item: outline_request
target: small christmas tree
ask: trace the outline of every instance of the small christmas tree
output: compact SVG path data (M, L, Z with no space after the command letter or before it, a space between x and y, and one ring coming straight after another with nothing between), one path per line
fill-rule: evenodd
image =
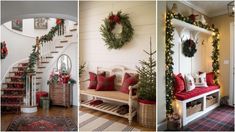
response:
M156 53L156 49L155 51L152 51L152 47L151 38L150 36L150 48L149 52L148 52L144 50L145 53L149 55L149 57L148 61L142 60L141 62L140 60L141 67L137 67L137 71L139 75L140 79L139 80L139 84L137 94L138 94L138 98L144 100L156 101L156 67L156 60L154 58L154 54Z

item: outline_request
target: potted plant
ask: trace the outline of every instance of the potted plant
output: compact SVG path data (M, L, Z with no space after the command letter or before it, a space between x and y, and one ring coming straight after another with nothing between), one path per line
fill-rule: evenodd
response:
M145 127L154 128L156 127L156 68L156 62L154 58L154 56L156 53L156 51L152 51L151 37L150 40L150 48L149 52L148 52L144 50L145 53L149 55L149 59L147 61L145 60L140 61L141 66L136 68L139 75L139 79L137 92L138 100L138 122Z

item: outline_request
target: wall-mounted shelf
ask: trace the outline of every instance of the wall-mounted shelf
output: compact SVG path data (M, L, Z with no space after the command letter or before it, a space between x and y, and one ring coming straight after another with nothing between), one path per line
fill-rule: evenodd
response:
M194 37L194 39L196 39L199 33L203 33L208 35L212 35L213 32L203 28L196 26L192 24L187 23L183 21L173 18L172 20L172 24L176 29L180 36L182 36L183 31L187 29L191 31L191 32Z

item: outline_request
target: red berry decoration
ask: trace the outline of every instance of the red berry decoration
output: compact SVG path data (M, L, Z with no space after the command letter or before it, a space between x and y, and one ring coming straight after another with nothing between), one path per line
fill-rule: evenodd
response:
M5 41L1 42L1 59L5 59L8 54L8 49L7 49Z

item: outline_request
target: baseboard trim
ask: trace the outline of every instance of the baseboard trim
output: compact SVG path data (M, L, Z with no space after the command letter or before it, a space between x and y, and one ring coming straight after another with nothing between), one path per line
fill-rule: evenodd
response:
M158 123L157 127L159 132L160 131L165 131L167 128L167 123L168 122L164 121L160 123Z

